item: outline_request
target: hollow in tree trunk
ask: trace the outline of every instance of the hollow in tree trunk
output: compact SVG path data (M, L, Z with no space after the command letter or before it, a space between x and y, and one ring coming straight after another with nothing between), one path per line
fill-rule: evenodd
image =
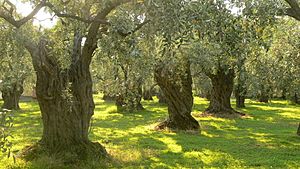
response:
M233 91L234 79L234 70L230 69L227 73L223 69L222 71L221 69L217 71L217 74L207 74L210 79L211 79L212 85L211 96L209 106L205 111L206 114L210 114L219 117L235 117L240 116L245 114L241 113L240 113L236 111L231 107L230 100L231 95Z
M157 67L155 71L155 79L157 83L161 89L166 98L168 107L168 113L169 115L167 119L155 128L160 129L168 128L172 130L183 130L187 131L192 130L199 130L200 128L198 121L193 118L191 114L193 105L192 82L190 67L190 65L187 60L184 64L184 69L183 73L181 68L176 69L176 73L168 70L168 66L162 64Z
M23 88L23 81L20 82L12 83L10 87L1 91L2 93L2 97L4 102L2 108L10 110L16 110L20 109L19 104L20 97L22 94L24 89Z

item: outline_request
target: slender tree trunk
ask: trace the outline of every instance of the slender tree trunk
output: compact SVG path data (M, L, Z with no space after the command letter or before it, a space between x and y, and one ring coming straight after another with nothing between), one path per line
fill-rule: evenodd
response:
M153 94L152 89L148 87L148 89L144 84L143 89L143 99L146 100L153 100Z
M243 86L242 87L240 83L238 83L235 90L236 106L238 108L245 108L245 90L246 90Z
M190 63L185 63L184 68L184 72L179 69L175 70L179 73L170 72L167 67L162 64L157 67L155 71L155 79L157 83L160 87L164 94L166 98L168 106L168 113L169 115L166 121L163 122L156 127L158 129L162 129L167 128L175 130L199 130L200 128L198 121L193 118L191 114L193 105L192 82L190 67Z
M295 92L293 97L292 95L292 99L291 99L293 103L298 104L300 104L300 98L299 98L297 93Z
M300 122L299 124L297 132L297 136L298 134L300 137Z
M2 107L2 108L10 110L16 110L20 109L19 104L20 96L22 95L23 91L23 79L22 81L11 84L12 85L8 88L1 91L2 92L2 96L4 103Z
M281 99L286 100L287 99L286 95L287 91L284 87L282 90Z
M247 75L245 65L246 57L242 57L238 59L237 66L237 75L235 89L234 91L236 100L236 107L239 108L245 108L245 98L247 91L246 85L246 81Z
M245 96L241 95L241 93L237 92L235 93L236 101L236 107L239 108L245 108Z
M258 96L258 101L264 103L268 103L269 101L268 91L266 91L265 86L262 84L260 88L261 88L260 92Z
M219 70L216 75L212 74L208 74L208 75L212 82L212 86L211 95L209 106L205 111L205 113L211 114L220 117L227 117L245 115L236 111L231 107L230 100L231 95L233 91L234 79L234 70L230 69L227 74L224 70Z

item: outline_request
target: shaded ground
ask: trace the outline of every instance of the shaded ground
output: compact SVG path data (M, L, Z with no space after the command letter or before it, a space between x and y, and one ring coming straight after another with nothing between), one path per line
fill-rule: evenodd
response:
M113 102L105 102L100 100L101 96L95 96L96 104L95 116L93 118L90 136L92 140L101 142L112 156L112 160L108 162L98 161L92 161L87 164L82 164L75 166L65 166L54 158L48 157L44 157L36 161L28 163L19 160L17 164L12 164L12 159L1 158L0 169L9 166L12 168L300 168L300 138L296 136L296 131L300 117L300 106L288 105L286 101L274 101L270 104L264 104L247 100L247 108L238 110L248 114L249 118L239 119L225 119L208 117L196 118L200 121L202 132L197 134L162 132L151 130L156 123L163 120L166 116L167 112L166 106L158 104L156 101L142 102L146 110L138 112L128 113L123 113L117 112ZM22 111L18 112L14 112L15 116L14 141L14 149L21 149L39 139L42 131L41 120L38 105L34 102L23 102L21 105ZM193 115L197 115L203 111L207 105L206 101L196 97Z

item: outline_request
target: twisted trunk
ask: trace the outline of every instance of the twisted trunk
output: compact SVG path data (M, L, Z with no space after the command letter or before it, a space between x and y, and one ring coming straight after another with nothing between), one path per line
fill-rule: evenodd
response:
M236 116L245 115L236 111L231 107L230 100L231 95L233 91L234 79L234 70L230 69L227 74L224 70L218 70L217 74L208 74L208 76L211 80L212 84L212 87L210 101L209 106L205 111L205 113L211 114L215 116L221 117Z
M82 36L77 32L75 32L74 39L74 44L73 51L71 55L72 60L69 68L62 68L60 63L57 57L52 54L56 52L51 51L48 40L42 37L38 44L26 42L25 46L31 54L33 65L37 76L36 87L36 95L41 111L43 126L43 132L41 141L32 147L31 151L25 152L25 155L31 158L34 155L39 154L40 150L48 152L50 154L58 154L62 155L63 160L67 160L67 162L73 162L73 160L86 159L91 157L96 158L106 156L107 153L103 146L98 143L92 143L88 138L88 133L92 116L94 112L94 107L92 88L92 81L89 66L91 62L91 56L96 46L90 46L87 48L81 48ZM74 157L72 159L64 158L64 155L71 155Z
M17 110L20 109L19 104L20 97L22 94L24 90L23 88L23 84L24 80L19 81L21 82L16 82L12 84L11 85L10 87L1 91L2 93L2 97L4 102L2 106L3 109L13 110Z
M192 84L192 80L190 68L190 64L185 62L184 68L184 72L179 72L183 70L178 69L176 70L178 73L171 72L168 70L166 70L166 66L162 64L156 68L155 73L155 79L157 83L160 87L162 91L166 98L168 106L168 114L169 114L168 118L157 126L157 129L161 129L168 128L175 130L199 130L200 128L198 121L193 118L191 114L193 105Z

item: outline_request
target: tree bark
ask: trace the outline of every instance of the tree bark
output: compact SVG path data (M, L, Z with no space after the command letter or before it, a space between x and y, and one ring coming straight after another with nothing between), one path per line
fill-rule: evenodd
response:
M153 100L153 95L152 88L148 88L145 86L143 86L143 99L146 100Z
M237 66L237 76L236 81L235 90L236 106L238 108L245 108L245 97L247 92L246 83L246 71L245 64L246 58L242 57L243 58L238 59Z
M41 147L51 154L61 153L65 154L69 152L78 156L78 158L86 158L92 156L102 157L106 155L106 150L98 143L92 143L88 138L88 134L91 118L94 112L94 104L92 90L92 81L89 66L90 62L86 62L82 54L81 49L78 45L81 45L81 40L76 40L77 36L75 39L74 48L71 65L69 69L63 69L55 57L51 56L47 46L47 42L45 39L41 39L39 44L35 50L30 53L35 57L39 57L41 60L34 60L33 64L37 74L36 91L37 98L41 111L43 123L43 134L40 143Z
M212 82L212 86L211 95L209 106L205 111L205 113L215 115L213 116L222 117L232 117L244 115L243 113L240 113L236 111L231 107L230 100L231 95L233 91L234 79L234 70L232 69L228 69L230 70L226 73L224 69L223 71L222 69L218 70L217 74L207 74L209 78L210 78Z
M299 98L297 93L294 93L294 94L291 99L293 103L298 104L300 104L300 98Z
M23 80L19 81L21 82L16 82L12 84L11 85L10 87L1 91L2 93L2 97L4 102L2 106L3 109L13 110L17 110L20 109L19 103L20 97L22 94L24 90L23 87Z
M239 108L245 108L245 96L244 96L238 91L237 90L235 94L236 100L236 107Z
M166 97L163 92L161 88L159 90L159 94L158 92L157 96L159 100L159 103L163 104L167 104L167 100Z
M55 56L56 51L51 51L51 44L46 41L42 36L38 44L34 42L34 38L28 39L32 36L21 35L21 39L24 45L31 55L34 68L37 75L37 79L36 92L41 111L44 126L43 131L43 135L39 145L34 147L29 153L41 149L51 154L55 154L76 155L76 157L72 156L74 161L78 160L77 156L85 158L92 156L95 157L106 156L106 150L98 143L92 143L88 138L88 133L92 114L93 116L94 104L92 94L92 81L89 67L100 36L100 26L103 24L108 24L107 17L114 9L123 4L131 1L129 0L120 0L109 3L96 13L92 20L86 20L75 15L62 14L58 11L54 10L54 6L50 3L45 1L40 2L27 16L17 20L10 14L0 9L0 17L4 19L17 28L19 28L34 17L44 6L50 7L57 16L69 18L90 24L85 32L86 32L84 45L82 39L81 31L74 30L75 36L74 38L73 49L70 53L72 59L70 68L62 68L58 60ZM40 153L34 153L35 156Z
M236 106L238 108L245 108L245 97L246 89L239 83L238 83L235 90Z
M300 136L300 122L299 124L297 132L297 135Z
M268 93L269 93L268 89L266 89L266 88L263 83L260 87L260 90L258 96L258 101L264 103L268 103L269 101L269 97Z
M131 83L128 81L125 82L126 86L124 87L126 88L124 92L117 95L116 100L116 104L118 111L127 111L132 112L137 111L144 110L144 108L141 103L143 93L141 84L138 79L137 81L131 82Z
M166 65L162 64L157 67L155 71L155 79L157 83L163 92L166 98L168 106L168 113L169 115L167 119L155 128L160 129L168 128L172 130L199 130L200 128L198 121L193 118L191 114L193 105L192 82L192 80L190 68L190 64L188 62L184 64L184 72L180 69L176 69L176 72L171 72Z

